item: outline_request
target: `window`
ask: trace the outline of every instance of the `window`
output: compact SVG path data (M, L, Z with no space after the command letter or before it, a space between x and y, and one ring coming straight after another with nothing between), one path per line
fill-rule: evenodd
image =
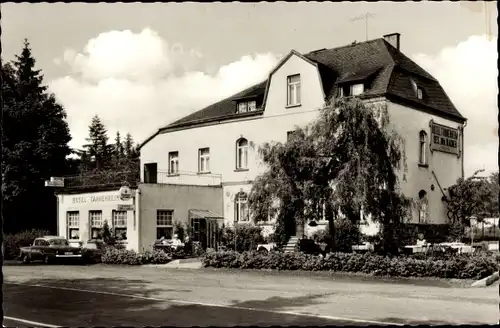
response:
M103 224L102 217L102 211L98 210L100 211L89 211L89 215L91 232L91 239L98 239L100 238L101 230Z
M256 101L244 101L238 103L237 113L242 113L254 111L256 110Z
M67 212L67 230L68 228L67 235L69 240L79 240L79 212L77 211L69 211L71 212Z
M166 239L172 239L173 233L173 224L172 220L173 216L173 211L171 210L157 210L157 231L156 235L157 235L156 239L160 239L163 237Z
M169 152L169 174L178 174L179 172L179 154L176 150L175 152Z
M360 95L364 92L364 84L360 83L356 84L351 84L353 85L348 84L340 86L339 85L338 93L339 97L348 97Z
M114 232L114 234L116 238L122 240L126 240L127 238L127 211L119 211L113 210L112 215L112 224Z
M248 104L248 109L249 113L251 111L255 111L256 109L256 101L249 101Z
M412 86L413 89L417 98L421 100L423 99L423 89L419 86L417 84L413 79L410 79Z
M287 86L288 84L287 93L287 105L289 106L293 106L300 105L301 100L300 93L300 74L289 76L287 78Z
M247 103L245 102L241 102L239 103L238 104L238 113L242 113L247 112Z
M148 164L144 164L144 183L157 183L157 163L146 163Z
M420 190L419 195L419 223L425 223L427 222L428 212L428 201L426 195L426 191L424 190Z
M422 165L427 165L427 135L425 131L420 131L419 138L419 164Z
M417 98L419 99L423 99L423 91L419 86L417 89Z
M209 172L210 170L210 153L209 148L201 148L203 149L199 149L199 172Z
M351 95L354 96L361 95L364 91L364 85L362 84L355 84L351 86Z
M240 138L236 143L236 168L239 169L246 169L248 166L248 143L247 139L243 138Z
M247 194L243 192L241 192L236 195L235 200L235 217L237 222L245 222L249 221L249 217L248 200Z

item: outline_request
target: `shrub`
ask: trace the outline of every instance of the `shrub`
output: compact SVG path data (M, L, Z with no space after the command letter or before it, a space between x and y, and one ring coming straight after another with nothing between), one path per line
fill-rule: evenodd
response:
M102 249L93 249L83 248L82 250L82 254L83 262L87 264L95 264L100 263L102 262L101 258L102 258L103 253Z
M4 236L4 260L11 260L15 259L19 257L21 247L26 247L32 245L35 239L46 235L50 235L50 232L45 230L38 230L35 229L21 232L14 234L8 234Z
M255 251L239 253L232 251L220 251L206 254L203 260L204 267L227 268L239 268L318 271L318 270L366 273L377 276L418 277L455 278L460 279L480 279L488 276L497 271L497 262L495 257L486 255L474 256L463 255L444 258L418 258L411 256L390 257L369 253L362 254L350 253L330 253L325 257L296 253L289 253L271 252L265 255Z
M262 228L257 226L249 225L238 225L236 228L236 250L241 252L246 251L254 250L258 244L265 243L265 239L262 234ZM230 227L223 226L220 232L220 241L221 245L227 248L235 250L235 237L234 228Z
M142 253L138 253L132 250L122 249L111 247L106 248L101 257L102 263L109 264L122 264L131 265L154 264L166 264L172 260L172 256L161 250L147 251Z
M186 230L183 223L176 221L174 227L174 233L177 234L178 238L179 239L183 242L185 238L186 234Z
M340 219L335 220L334 227L335 236L334 241L334 247L336 251L348 252L352 251L352 246L360 242L360 236L359 227L355 224L351 223L349 220L340 218ZM321 230L317 232L313 235L313 239L318 243L328 243L331 238L328 225L326 228Z

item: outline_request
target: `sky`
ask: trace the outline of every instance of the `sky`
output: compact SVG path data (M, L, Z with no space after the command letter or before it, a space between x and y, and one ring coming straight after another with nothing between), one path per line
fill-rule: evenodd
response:
M498 170L497 38L498 34L496 22L497 10L495 2L424 2L368 2L222 3L89 4L83 3L2 4L2 59L9 60L21 51L23 39L28 37L37 66L44 73L44 81L65 109L72 138L70 146L78 148L84 143L92 116L99 114L112 140L117 130L124 134L128 132L140 143L162 126L265 79L278 61L292 49L303 53L322 48L330 48L375 38L394 32L401 33L401 51L437 78L459 111L468 118L465 141L465 172L467 176L479 169L485 169L486 173ZM356 17L370 13L368 24Z

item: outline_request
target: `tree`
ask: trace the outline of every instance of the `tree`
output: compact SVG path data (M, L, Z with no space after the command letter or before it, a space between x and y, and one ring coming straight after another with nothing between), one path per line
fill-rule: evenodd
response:
M99 117L96 114L92 119L91 123L89 127L89 137L85 140L90 143L84 146L84 147L90 160L90 169L98 170L104 170L110 168L111 164L112 156L112 145L108 145L108 141L107 130Z
M125 155L123 144L121 140L121 136L119 131L117 131L115 139L114 149L113 154L114 152L114 167L118 167L122 166Z
M52 176L59 176L65 173L66 156L71 152L67 144L71 139L64 109L56 100L54 95L47 92L47 87L43 85L43 76L40 70L35 69L35 60L32 55L28 40L24 40L24 44L21 54L11 63L2 64L3 117L2 128L2 144L3 210L5 221L5 231L17 231L24 228L39 228L54 229L56 220L56 200L52 191L44 187L44 180Z
M466 179L459 178L456 183L448 188L448 195L445 199L447 205L448 215L454 228L454 236L459 239L462 238L466 228L471 228L471 219L474 218L480 223L485 217L490 217L498 213L498 194L494 195L494 190L499 188L493 187L496 178L498 180L498 174L493 174L489 179L478 175L485 170L478 170L471 176ZM496 202L496 210L494 207ZM462 231L462 235L458 232Z
M373 220L381 223L382 251L394 253L398 251L398 242L397 229L409 215L410 200L399 193L398 188L400 170L405 168L404 143L400 136L394 131L390 130L389 117L385 106L369 105L358 99L341 100L326 105L321 111L318 118L305 128L298 128L289 142L285 143L264 144L260 149L263 161L269 169L256 179L250 194L250 205L256 220L265 219L267 215L277 214L277 233L290 221L302 227L306 221L319 219L324 208L325 216L329 223L330 235L335 236L334 223L340 216L345 217L356 224L364 217L371 216ZM278 206L273 205L273 199L279 199Z

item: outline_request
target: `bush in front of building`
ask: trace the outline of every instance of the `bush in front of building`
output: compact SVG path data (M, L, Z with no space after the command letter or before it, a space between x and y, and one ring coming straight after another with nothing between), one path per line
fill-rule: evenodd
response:
M29 230L20 232L15 234L10 234L4 235L4 260L13 260L18 258L20 254L20 247L26 247L32 245L35 239L43 236L50 235L50 231L33 229L34 230Z
M236 239L235 236L235 230L233 227L229 227L223 226L219 233L220 239L220 243L224 248L235 250L235 241L236 243L236 250L240 252L248 251L256 249L257 245L265 243L265 239L262 233L262 228L258 226L244 224L236 225Z
M166 264L172 260L172 256L161 250L146 251L142 252L137 252L132 250L128 250L121 248L107 247L102 254L101 258L101 262L105 264L114 264L131 265L154 264Z
M296 270L313 271L328 271L362 273L378 276L405 277L426 277L468 279L481 279L494 273L498 269L495 257L483 255L477 256L457 256L446 259L436 259L432 258L418 259L407 256L390 257L371 253L360 254L354 253L330 253L326 257L309 255L301 253L291 253L271 252L267 254L262 254L256 251L239 253L233 251L207 252L203 261L205 267L223 268L256 269Z

